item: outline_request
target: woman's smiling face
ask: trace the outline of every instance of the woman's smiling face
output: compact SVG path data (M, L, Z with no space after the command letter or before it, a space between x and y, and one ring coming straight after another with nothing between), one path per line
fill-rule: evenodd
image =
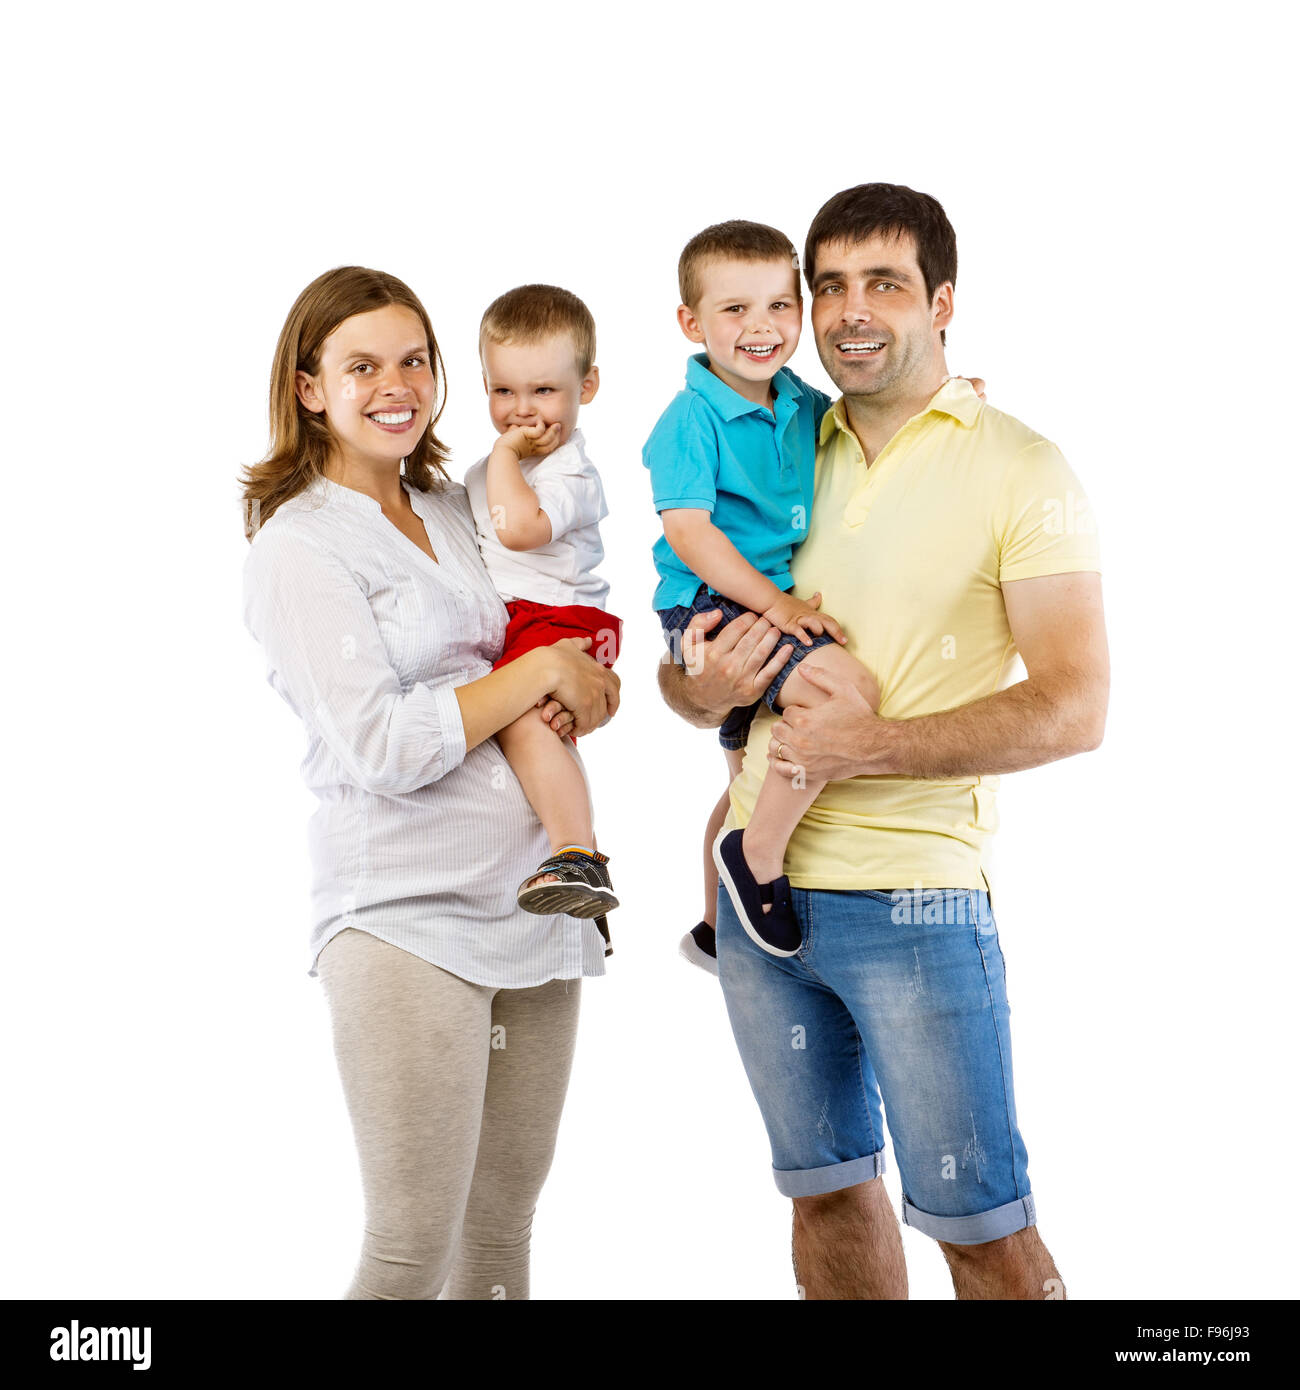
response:
M307 409L326 416L341 462L374 466L400 463L429 427L437 389L430 349L420 317L405 306L389 305L345 319L325 340L321 347L319 370L314 376L302 371L296 373L297 396Z

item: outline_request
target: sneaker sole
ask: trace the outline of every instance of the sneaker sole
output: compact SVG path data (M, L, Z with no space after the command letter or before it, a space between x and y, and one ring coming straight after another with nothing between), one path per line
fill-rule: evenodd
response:
M619 902L612 892L575 884L554 883L538 885L518 895L517 902L522 909L540 915L566 914L585 919L596 918L619 906Z
M701 950L690 933L686 933L679 944L679 954L687 961L717 978L719 973L717 960Z
M752 941L766 953L779 957L788 958L796 955L801 948L802 944L790 950L781 950L771 945L762 938L749 920L740 902L740 897L720 851L721 840L731 831L725 831L720 833L713 846L712 855L721 880L725 883L731 901L741 925Z

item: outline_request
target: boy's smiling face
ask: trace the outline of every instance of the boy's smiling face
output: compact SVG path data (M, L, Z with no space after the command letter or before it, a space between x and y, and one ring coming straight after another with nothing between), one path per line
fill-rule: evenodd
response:
M519 426L560 424L557 448L567 442L576 426L580 406L589 403L598 389L599 375L594 365L585 376L580 375L573 340L565 333L536 342L495 342L485 339L481 348L484 382L494 426L500 434Z
M746 398L766 405L770 400L770 380L792 356L799 341L802 318L798 273L788 260L745 261L717 259L702 266L700 274L702 289L697 306L680 305L677 318L686 337L704 345L715 374Z

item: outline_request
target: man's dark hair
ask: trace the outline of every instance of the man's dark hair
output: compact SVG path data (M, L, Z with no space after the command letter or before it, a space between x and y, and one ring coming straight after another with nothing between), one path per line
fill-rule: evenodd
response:
M803 267L811 292L816 272L816 255L820 244L830 241L860 242L879 234L911 234L928 300L932 302L935 292L943 283L955 284L957 269L956 235L938 200L904 186L882 183L868 183L840 192L828 200L816 214L807 234ZM946 333L941 330L941 341L946 342Z

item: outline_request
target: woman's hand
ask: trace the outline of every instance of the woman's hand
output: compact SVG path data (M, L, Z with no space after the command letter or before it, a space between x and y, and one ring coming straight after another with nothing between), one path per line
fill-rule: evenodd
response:
M599 727L616 712L619 702L620 677L586 654L593 641L590 637L560 639L545 649L553 663L550 696L574 716L574 724L570 732L576 735L586 734Z

